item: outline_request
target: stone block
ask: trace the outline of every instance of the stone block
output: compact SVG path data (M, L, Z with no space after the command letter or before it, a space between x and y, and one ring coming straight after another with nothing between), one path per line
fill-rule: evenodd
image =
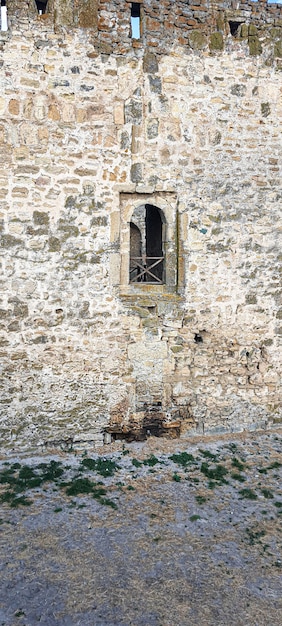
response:
M122 103L117 103L114 108L114 123L118 125L123 125L125 120L124 117L124 104Z

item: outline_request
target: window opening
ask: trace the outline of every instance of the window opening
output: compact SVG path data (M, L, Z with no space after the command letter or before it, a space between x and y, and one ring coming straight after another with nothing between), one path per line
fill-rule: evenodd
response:
M44 2L45 1L34 0L36 1L37 11L38 9L38 14L41 15L46 13L47 4L47 0Z
M229 21L230 34L234 37L238 37L240 32L241 22L231 21Z
M6 0L1 0L1 5L0 24L0 30L3 31L7 31L8 29L7 15L7 11Z
M130 283L142 282L163 284L164 280L163 224L163 218L162 213L157 207L147 204L134 210L130 226L130 253L129 276Z
M131 6L131 35L133 39L140 39L141 35L141 21L140 4L138 3L132 3Z

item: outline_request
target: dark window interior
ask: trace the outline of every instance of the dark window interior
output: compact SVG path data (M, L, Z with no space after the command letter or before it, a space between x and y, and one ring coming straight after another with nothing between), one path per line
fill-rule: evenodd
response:
M44 14L46 13L47 3L47 0L46 1L46 2L42 1L36 0L36 4L37 8L39 14Z
M164 263L163 240L163 224L161 211L156 207L152 205L146 204L134 211L130 225L130 263L129 270L131 283L141 282L162 284L164 281Z
M138 3L132 3L131 8L131 17L135 18L139 18L140 20L140 4Z
M162 222L159 210L155 207L151 205L146 205L146 255L150 258L163 256L162 243ZM153 274L162 281L163 275L163 261L157 265L152 271Z
M237 37L239 35L241 24L241 22L231 21L229 21L230 32L233 37Z

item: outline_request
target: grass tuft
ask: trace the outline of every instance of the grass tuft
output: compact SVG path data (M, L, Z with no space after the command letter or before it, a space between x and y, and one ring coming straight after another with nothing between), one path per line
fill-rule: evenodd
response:
M149 466L152 467L156 465L157 464L161 463L161 462L155 455L151 455L151 456L144 460L143 463L145 466Z
M171 455L169 458L171 460L175 463L185 468L190 465L194 463L195 463L195 459L193 455L188 453L184 451L184 452L176 454Z
M180 482L181 481L181 477L176 473L174 473L172 477L172 480L176 482Z
M246 488L239 491L240 496L241 494L241 499L243 498L252 500L256 500L258 496L257 495L253 490L249 488Z
M227 480L223 477L227 474L228 474L228 470L222 465L218 464L215 468L211 468L207 465L209 464L205 462L201 464L201 466L200 471L208 478L215 481L219 484L227 484Z
M90 458L86 458L82 460L80 465L81 469L86 470L86 469L97 472L104 477L113 476L117 469L119 468L116 462L110 459L104 459L99 457L97 460Z
M232 466L239 470L239 471L243 471L245 466L242 462L240 462L238 458L234 457L232 460Z
M214 454L212 453L208 450L199 449L199 451L204 457L214 461L216 461L218 457L218 454Z
M142 466L142 462L135 458L132 459L132 464L137 468L141 467Z
M246 478L239 473L233 472L231 474L231 478L240 482L245 482Z
M268 489L266 488L262 488L261 491L265 498L268 499L272 499L274 497L272 492Z
M205 503L207 499L205 496L200 495L196 495L195 498L198 504L200 504L200 505Z

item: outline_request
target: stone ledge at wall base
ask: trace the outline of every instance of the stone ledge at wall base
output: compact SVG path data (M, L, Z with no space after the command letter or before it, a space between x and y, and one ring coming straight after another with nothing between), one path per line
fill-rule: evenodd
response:
M94 437L85 435L79 438L74 437L50 440L34 446L19 447L14 446L0 450L1 455L22 453L26 454L38 452L42 453L55 454L59 452L67 453L76 452L92 451L104 449L106 453L107 447L113 443L122 444L138 442L143 442L149 439L156 441L161 438L165 441L178 439L183 445L183 441L195 440L200 444L211 437L215 437L231 439L233 435L238 435L257 432L257 434L274 430L282 433L282 417L278 423L259 422L255 424L248 425L228 428L223 426L213 427L203 430L201 426L193 428L185 429L179 433L179 422L170 425L172 432L169 432L170 428L164 431L162 435L155 435L153 434L144 436L137 428L136 431L124 429L124 431L116 429L106 428L105 431Z

